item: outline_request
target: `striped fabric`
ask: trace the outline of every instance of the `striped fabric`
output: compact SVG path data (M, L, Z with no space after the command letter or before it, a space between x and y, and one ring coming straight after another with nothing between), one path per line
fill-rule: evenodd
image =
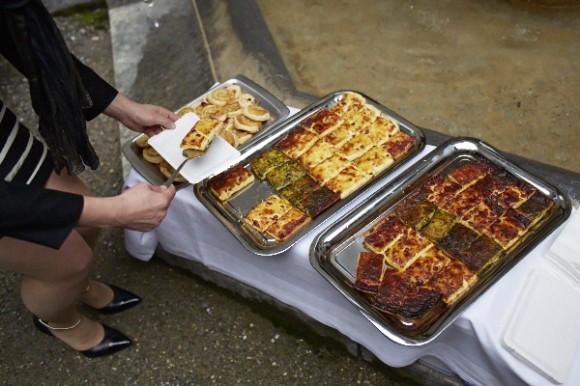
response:
M0 177L7 182L19 182L27 184L44 184L46 175L39 172L47 166L46 162L52 162L47 156L48 154L46 146L41 142L35 138L25 126L19 123L14 113L8 109L4 103L0 99ZM39 177L43 181L38 181Z

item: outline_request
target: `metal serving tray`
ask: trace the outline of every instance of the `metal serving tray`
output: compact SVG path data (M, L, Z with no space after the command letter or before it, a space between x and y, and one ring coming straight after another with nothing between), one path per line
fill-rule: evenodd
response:
M571 211L570 201L560 190L541 179L530 174L511 162L495 149L480 140L469 138L458 138L446 142L412 166L405 174L398 177L383 189L373 194L369 199L353 208L315 238L311 246L310 259L312 266L352 303L387 337L396 343L407 346L419 346L430 342L440 334L471 304L487 289L507 272L544 238L567 218ZM359 253L365 249L362 243L365 232L374 224L392 211L398 203L415 191L430 177L447 168L454 168L465 162L480 158L485 158L503 167L517 177L528 182L551 199L556 206L550 215L531 229L529 235L489 270L481 275L473 288L427 323L423 326L401 325L405 323L376 310L367 298L353 287Z
M354 92L366 98L367 103L379 109L383 115L392 119L398 123L400 130L412 136L416 139L414 147L404 156L376 177L344 199L340 200L315 218L308 225L291 237L283 242L268 238L254 230L243 222L243 215L257 204L276 192L265 182L261 182L257 179L251 187L224 203L216 199L209 189L208 183L214 175L210 176L194 186L194 191L197 197L248 250L259 255L268 256L274 255L284 252L298 241L325 221L343 206L347 204L368 188L422 150L425 145L425 137L421 130L392 111L360 92L349 90L340 90L332 93L313 103L270 130L268 134L252 144L246 151L243 158L239 164L246 168L250 168L250 159L265 151L270 150L275 143L286 135L289 131L320 110L331 106L346 92Z
M256 142L261 138L269 134L269 130L277 123L285 119L289 114L289 108L265 89L251 80L241 75L235 77L213 86L205 93L175 111L199 102L205 98L209 93L217 88L225 87L233 85L239 85L245 93L253 95L256 99L256 103L268 110L271 116L270 120L263 125L259 132L248 141L236 148L243 154ZM156 166L146 161L142 156L142 152L135 142L140 135L137 135L122 146L122 152L133 167L150 183L155 185L159 185L164 183L166 179L160 172ZM179 188L189 185L188 181L175 186Z

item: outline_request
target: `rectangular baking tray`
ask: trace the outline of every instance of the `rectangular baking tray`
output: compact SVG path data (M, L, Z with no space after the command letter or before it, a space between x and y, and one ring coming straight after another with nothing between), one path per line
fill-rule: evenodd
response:
M259 255L270 256L282 253L288 249L307 234L319 226L343 206L346 205L381 179L399 167L423 149L425 145L425 137L423 132L417 127L384 106L360 92L351 90L340 90L332 93L316 101L270 130L268 134L252 144L247 150L239 164L249 169L249 160L260 153L271 149L274 144L300 123L319 111L332 105L346 92L355 92L365 97L367 103L379 109L382 115L391 118L399 124L400 130L412 136L416 139L414 147L407 154L377 176L344 199L340 200L315 218L304 228L288 239L282 242L267 238L252 229L244 223L243 216L255 205L275 192L267 183L256 180L252 186L231 200L224 203L219 202L209 190L208 182L215 176L210 176L194 186L194 191L200 202L210 210L231 233L250 251Z
M236 75L236 76L221 83L214 85L206 92L175 111L178 111L183 108L201 101L212 91L218 88L234 85L239 85L243 91L252 95L256 98L256 103L265 108L270 112L271 118L262 127L258 133L245 143L241 145L237 148L243 155L252 145L263 137L268 135L270 130L279 122L283 120L289 115L289 108L267 90L253 81L242 75ZM138 135L122 145L122 152L134 169L138 171L148 182L154 185L159 185L164 183L166 179L160 172L156 166L148 162L143 158L141 150L135 142L140 135ZM186 182L176 185L177 190L190 184Z
M456 138L443 144L417 162L402 175L393 180L389 185L373 194L369 199L350 210L314 239L310 251L310 261L313 267L354 305L359 308L363 315L387 337L396 343L406 346L419 346L429 343L440 334L470 305L486 290L508 271L542 240L568 217L571 211L570 199L557 188L517 166L494 148L480 140L471 138ZM373 308L369 300L354 288L354 283L358 254L365 249L362 243L365 232L374 224L392 211L398 203L415 191L430 177L446 168L479 158L485 158L494 163L502 166L516 177L526 181L550 198L553 202L555 207L551 214L537 225L523 241L508 253L493 267L481 275L473 288L441 313L432 324L425 324L426 328L418 333L403 330L399 321L395 321Z

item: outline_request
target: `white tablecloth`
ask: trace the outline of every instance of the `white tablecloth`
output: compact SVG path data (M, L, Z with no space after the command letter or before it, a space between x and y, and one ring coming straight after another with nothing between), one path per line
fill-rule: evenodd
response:
M158 228L148 233L126 231L126 248L131 255L145 262L152 257L158 244L169 253L201 263L207 267L253 287L299 310L322 323L334 328L352 340L367 348L386 364L395 367L405 366L428 354L439 359L464 380L477 385L551 385L548 380L513 356L501 346L501 336L511 311L529 271L535 267L553 272L558 269L542 256L556 237L558 230L541 243L516 266L488 290L433 342L419 347L404 347L391 341L383 335L344 297L311 266L309 259L309 248L314 238L326 225L380 187L374 186L364 196L353 201L287 251L279 255L267 257L255 255L244 248L229 232L195 197L192 187L188 186L177 193L166 218ZM580 385L580 355L576 355L574 367L568 385ZM146 180L132 169L126 181L127 187ZM420 158L433 148L429 146L414 159Z

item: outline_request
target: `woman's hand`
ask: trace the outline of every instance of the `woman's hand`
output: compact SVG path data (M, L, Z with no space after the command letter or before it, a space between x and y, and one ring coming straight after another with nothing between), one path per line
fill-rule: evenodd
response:
M144 133L150 136L156 135L166 128L175 128L175 122L180 116L162 107L148 104L141 104L134 101L119 93L111 103L105 110L104 113L112 118L116 119L129 129L139 133Z
M176 192L174 186L170 185L169 187L159 186L152 186L145 183L140 183L126 190L118 196L103 198L85 196L84 201L84 207L79 221L79 225L87 225L100 227L119 226L138 231L149 231L158 226L166 215L170 203Z

